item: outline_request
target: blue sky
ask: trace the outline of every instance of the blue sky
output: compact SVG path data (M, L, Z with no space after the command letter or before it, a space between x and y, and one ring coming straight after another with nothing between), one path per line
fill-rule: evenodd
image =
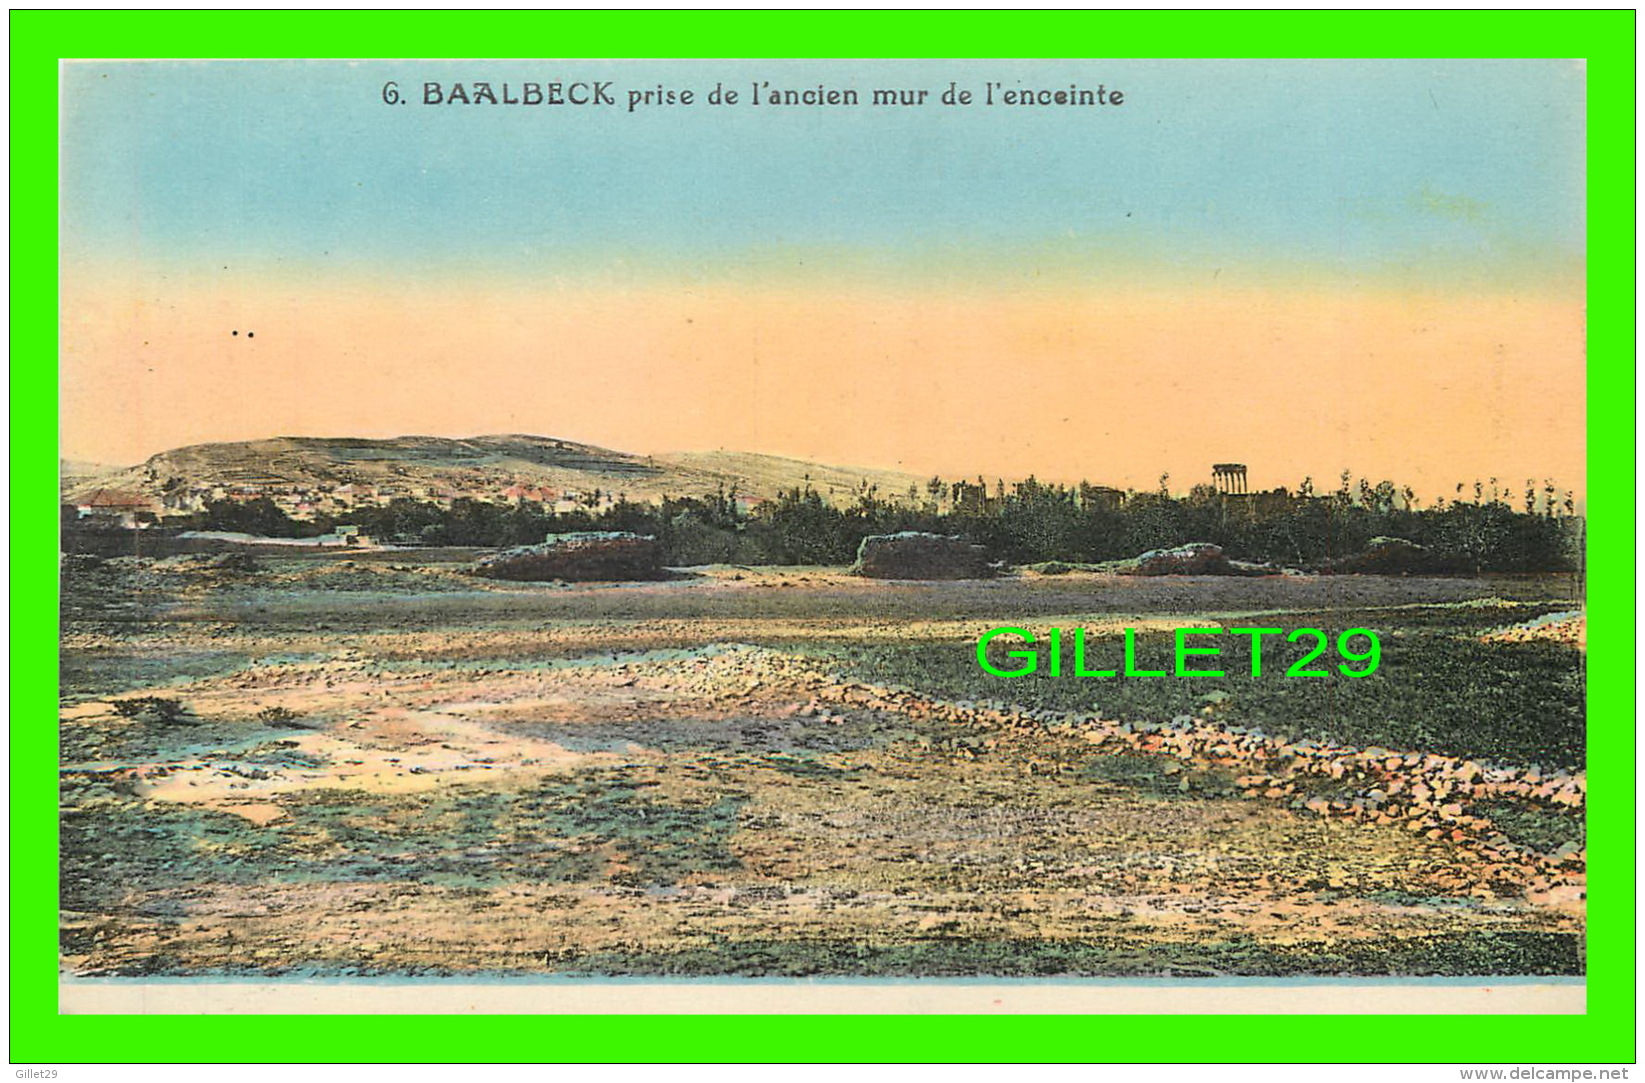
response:
M1581 270L1583 81L1576 61L1085 61L735 62L72 63L64 67L64 253L71 261L429 275L707 274L888 272L916 279L1040 273L1151 278L1224 265L1297 277L1370 275L1465 284ZM1116 107L773 108L745 105L754 79L782 86L888 87L1105 86L1127 95ZM392 78L415 100L422 82L613 80L617 108L383 105L380 87ZM698 90L698 105L626 112L626 90L663 85ZM712 108L699 97L719 81L742 92L745 103Z

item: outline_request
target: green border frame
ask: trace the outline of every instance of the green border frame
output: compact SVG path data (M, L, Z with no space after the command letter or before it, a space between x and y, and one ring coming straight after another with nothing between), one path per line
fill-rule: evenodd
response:
M315 1062L632 1061L1356 1061L1388 1055L1403 1062L1632 1062L1635 1058L1635 534L1635 11L1564 12L749 12L11 12L11 575L10 1010L12 1062L232 1061L268 1057ZM1286 1026L1284 1042L1251 1042L1259 1017L900 1017L894 1016L666 1017L583 1016L544 1043L538 1026L511 1016L307 1017L292 1046L270 1044L267 1017L213 1017L208 1030L185 1016L62 1016L57 1014L56 743L57 500L56 276L58 61L68 57L311 57L319 53L340 57L1026 57L1103 55L1127 57L1583 57L1588 64L1588 398L1589 460L1589 966L1587 1015L1576 1016L1424 1016L1338 1017L1320 1027Z

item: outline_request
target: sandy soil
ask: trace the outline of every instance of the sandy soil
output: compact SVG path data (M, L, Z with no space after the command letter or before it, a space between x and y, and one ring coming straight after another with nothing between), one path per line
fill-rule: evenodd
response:
M490 588L441 567L323 564L235 578L177 563L71 585L77 607L64 627L64 966L80 974L597 972L604 973L801 973L1170 974L1568 972L1581 961L1582 857L1490 844L1490 823L1432 809L1419 818L1303 803L1293 776L1276 779L1267 752L1165 742L1095 717L1044 717L846 680L827 659L855 642L971 637L1024 608L1092 626L1183 625L1210 611L1310 610L1335 597L1398 606L1488 597L1492 585L1459 581L1205 583L1021 581L940 587L865 583L828 570L708 569L688 581L640 586ZM1421 750L1408 750L1370 780L1423 785ZM788 640L818 643L821 654L753 645ZM1578 775L1548 791L1580 798Z

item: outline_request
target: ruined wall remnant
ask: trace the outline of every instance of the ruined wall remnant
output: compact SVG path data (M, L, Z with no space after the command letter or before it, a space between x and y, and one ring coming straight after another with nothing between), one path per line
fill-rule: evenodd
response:
M1152 550L1142 553L1126 566L1117 569L1120 575L1152 576L1169 575L1219 575L1238 574L1226 558L1221 547L1210 543L1188 543L1177 547Z
M480 560L474 570L474 574L490 578L521 581L615 581L657 579L663 577L662 548L655 537L627 532L580 532L549 535L542 544L510 549Z
M996 573L982 547L958 537L919 532L908 531L893 534L868 536L862 541L852 572L866 577L890 579L962 579L991 577Z
M1376 537L1369 540L1365 551L1327 560L1317 570L1323 574L1436 575L1450 575L1469 574L1473 569L1465 557L1437 552L1405 539L1390 537Z

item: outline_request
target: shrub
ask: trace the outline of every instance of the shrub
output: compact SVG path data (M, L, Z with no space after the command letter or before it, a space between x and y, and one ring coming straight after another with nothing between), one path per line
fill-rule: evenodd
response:
M113 702L112 706L117 715L122 717L150 719L169 724L181 721L187 712L186 708L179 700L153 696L143 696Z

